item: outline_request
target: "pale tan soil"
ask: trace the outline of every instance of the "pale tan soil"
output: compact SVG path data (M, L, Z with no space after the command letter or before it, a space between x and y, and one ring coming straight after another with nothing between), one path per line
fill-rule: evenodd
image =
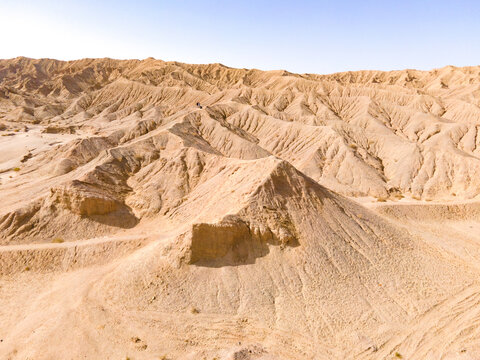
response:
M0 359L392 359L480 359L480 69L448 67L432 71L354 72L321 76L228 68L219 64L190 65L150 59L126 61L86 59L72 62L20 58L0 61Z

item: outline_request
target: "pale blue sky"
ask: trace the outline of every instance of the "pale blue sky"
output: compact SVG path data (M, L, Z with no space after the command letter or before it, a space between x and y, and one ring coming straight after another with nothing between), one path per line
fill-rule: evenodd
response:
M293 72L328 73L339 71L366 69L379 69L384 70L409 68L428 69L450 65L460 66L480 64L480 1L456 0L447 1L420 0L308 1L304 0L288 1L247 0L227 1L206 0L202 1L180 0L163 1L143 0L132 1L92 0L73 1L69 0L0 0L0 59L19 56L73 59L89 57L135 58L142 59L150 56L160 59L196 63L219 62L229 66L265 69L286 69Z

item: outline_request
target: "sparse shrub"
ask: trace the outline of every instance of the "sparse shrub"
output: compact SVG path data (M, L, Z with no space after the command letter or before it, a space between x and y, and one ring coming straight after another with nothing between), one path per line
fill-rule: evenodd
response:
M28 266L26 266L24 270L25 271L30 271L30 267Z
M21 170L20 169L19 167L15 167L14 169L13 167L13 171L17 172Z
M190 312L193 314L198 314L200 312L197 308L193 307L190 309Z
M377 200L377 202L386 202L387 200L387 198L385 197L378 197Z
M52 240L52 243L62 243L65 241L61 238L56 238Z
M349 147L354 150L355 150L359 147L355 144L351 143L350 145L349 143Z
M396 358L402 359L403 357L399 352L395 352L395 354L394 354Z

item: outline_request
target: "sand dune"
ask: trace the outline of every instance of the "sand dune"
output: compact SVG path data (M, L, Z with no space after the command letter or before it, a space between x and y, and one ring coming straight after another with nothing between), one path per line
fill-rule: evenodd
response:
M227 68L220 64L194 65L150 59L138 60L85 59L71 62L18 58L0 61L0 303L0 357L15 359L97 358L114 359L210 359L474 359L480 356L479 316L480 204L480 67L447 67L430 71L367 71L322 75Z

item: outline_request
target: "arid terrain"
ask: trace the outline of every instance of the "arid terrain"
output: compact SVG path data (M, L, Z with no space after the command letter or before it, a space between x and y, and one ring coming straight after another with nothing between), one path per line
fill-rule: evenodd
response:
M446 67L430 71L365 71L320 75L229 68L220 64L194 65L152 59L138 60L85 59L71 62L17 58L0 62L0 359L226 359L480 359L480 67Z

